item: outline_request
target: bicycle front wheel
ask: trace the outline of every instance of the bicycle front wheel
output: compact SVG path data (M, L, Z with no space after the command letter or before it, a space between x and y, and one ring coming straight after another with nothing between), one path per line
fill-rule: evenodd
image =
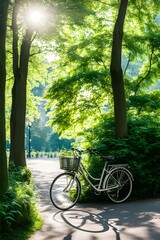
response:
M128 171L123 168L119 168L112 170L110 174L109 175L106 180L106 184L107 194L108 196L113 202L118 203L124 202L130 195L132 191L132 179Z
M78 200L79 197L81 192L81 185L79 180L77 176L74 175L76 174L66 172L57 176L53 181L50 188L50 198L52 202L55 207L61 210L67 210L74 206Z

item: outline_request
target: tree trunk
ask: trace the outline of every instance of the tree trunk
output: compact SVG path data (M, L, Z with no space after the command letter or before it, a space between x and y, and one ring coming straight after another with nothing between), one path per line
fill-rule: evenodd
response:
M6 46L5 48L6 40L6 31L7 21L8 9L9 1L7 0L5 1L0 1L0 199L7 190L8 188L8 173L7 166L6 147L6 138L5 119L5 94L6 74Z
M27 30L22 43L21 48L19 59L19 67L18 64L18 52L15 50L18 49L16 45L17 43L15 39L15 43L16 42L14 47L15 47L13 59L15 56L14 63L16 65L13 65L14 71L14 85L12 91L12 107L10 123L11 135L10 161L14 162L16 166L26 166L25 149L25 126L26 104L26 88L27 82L28 68L29 56L31 44L32 32L28 30ZM16 37L18 40L17 36Z
M122 53L122 49L123 29L125 16L128 3L128 0L121 0L118 16L115 25L113 35L112 51L111 58L111 66L110 64L111 77L113 93L114 103L114 107L115 127L115 133L118 137L122 137L126 135L127 135L127 126L126 107L125 92L124 88L123 75L121 64Z

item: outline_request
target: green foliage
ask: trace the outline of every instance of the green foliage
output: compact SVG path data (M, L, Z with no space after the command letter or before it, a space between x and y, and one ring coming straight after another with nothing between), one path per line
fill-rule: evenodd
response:
M138 117L133 117L129 121L129 135L123 138L119 138L115 137L111 129L113 129L113 121L110 119L104 119L101 123L97 128L92 129L92 135L90 134L91 130L85 133L85 140L82 144L82 146L88 145L86 147L96 148L103 155L114 155L116 160L115 163L130 163L131 171L134 177L133 193L131 197L140 199L143 198L155 197L160 196L160 133L160 128L154 120L150 116ZM87 163L89 171L94 175L98 173L102 168L103 164L102 160L96 160L90 157ZM89 200L91 192L93 193L89 187L85 188L86 184L84 184L84 191L82 196L82 200ZM95 200L99 199L99 197L94 197ZM104 195L100 198L104 200Z
M74 137L92 125L96 125L99 120L106 111L113 115L113 101L110 80L110 62L112 38L113 29L119 5L116 1L108 1L107 4L97 1L89 1L85 2L81 2L91 9L92 14L87 14L83 20L83 24L64 24L59 30L59 32L55 39L56 44L55 51L57 51L58 57L52 64L53 70L50 75L52 78L52 85L47 93L49 116L50 117L49 124L58 132L65 136L72 134ZM125 83L125 89L127 98L131 101L131 96L143 94L146 91L159 79L159 37L158 39L159 26L155 20L159 13L159 5L155 2L150 3L150 7L139 1L132 1L128 6L124 30L123 47L123 68Z
M95 120L101 108L100 105L104 102L103 95L105 99L105 95L102 91L106 88L105 83L106 73L98 72L94 71L86 73L79 74L67 79L61 79L53 84L52 88L48 91L47 98L51 98L51 104L54 111L49 113L52 120L50 120L52 125L57 131L61 132L69 129L73 129L78 132L78 125L85 125L85 120L90 120L91 115ZM99 93L100 88L101 89L101 97ZM92 116L94 112L94 117ZM96 109L99 108L99 111Z
M154 117L156 122L157 120L157 123L159 119L160 121L159 117L160 109L160 100L159 102L160 96L160 90L155 90L150 93L143 94L139 95L132 95L129 97L128 106L129 109L139 115L139 114L148 115L149 112L150 116L152 113L152 117Z
M8 239L26 239L27 234L29 236L32 232L41 227L42 221L38 213L36 204L38 196L35 191L33 183L31 180L31 173L29 169L20 167L16 167L12 166L9 170L9 181L10 185L9 189L4 196L2 201L0 205L0 239ZM20 238L19 232L23 230L23 235L21 232L22 237Z
M61 156L73 156L73 151L70 151L66 149L64 149L60 151L58 155Z

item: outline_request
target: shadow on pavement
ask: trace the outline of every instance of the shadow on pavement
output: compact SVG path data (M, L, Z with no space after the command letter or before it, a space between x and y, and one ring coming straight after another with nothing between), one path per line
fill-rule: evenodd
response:
M159 239L160 235L159 225L156 223L160 222L160 209L157 214L157 206L160 206L160 200L156 200L152 206L149 203L141 201L136 209L132 202L124 204L115 205L115 209L113 206L103 207L94 208L94 213L90 211L93 209L87 210L89 205L85 208L73 209L66 211L59 211L53 215L53 220L60 223L64 222L73 230L68 233L69 234L62 239L65 240L72 240L72 235L75 231L80 230L78 231L92 233L93 236L89 239L92 240L101 239L97 237L97 233L101 233L105 232L110 231L114 232L115 238L113 238L117 240L121 240L121 235L125 234L128 239L132 239L141 240L143 239L140 234L139 237L137 231L144 230L148 240L149 239ZM133 232L128 231L129 228L135 228L135 238Z

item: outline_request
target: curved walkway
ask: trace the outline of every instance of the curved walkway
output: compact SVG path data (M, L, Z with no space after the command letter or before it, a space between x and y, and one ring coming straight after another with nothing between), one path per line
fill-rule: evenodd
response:
M160 240L160 199L148 200L133 202L126 202L122 204L77 204L73 209L63 212L55 208L51 203L49 197L49 188L53 178L61 172L59 168L59 163L57 158L52 159L33 159L27 160L28 167L31 169L41 198L39 206L39 210L44 220L44 224L41 230L37 232L30 238L27 240Z

